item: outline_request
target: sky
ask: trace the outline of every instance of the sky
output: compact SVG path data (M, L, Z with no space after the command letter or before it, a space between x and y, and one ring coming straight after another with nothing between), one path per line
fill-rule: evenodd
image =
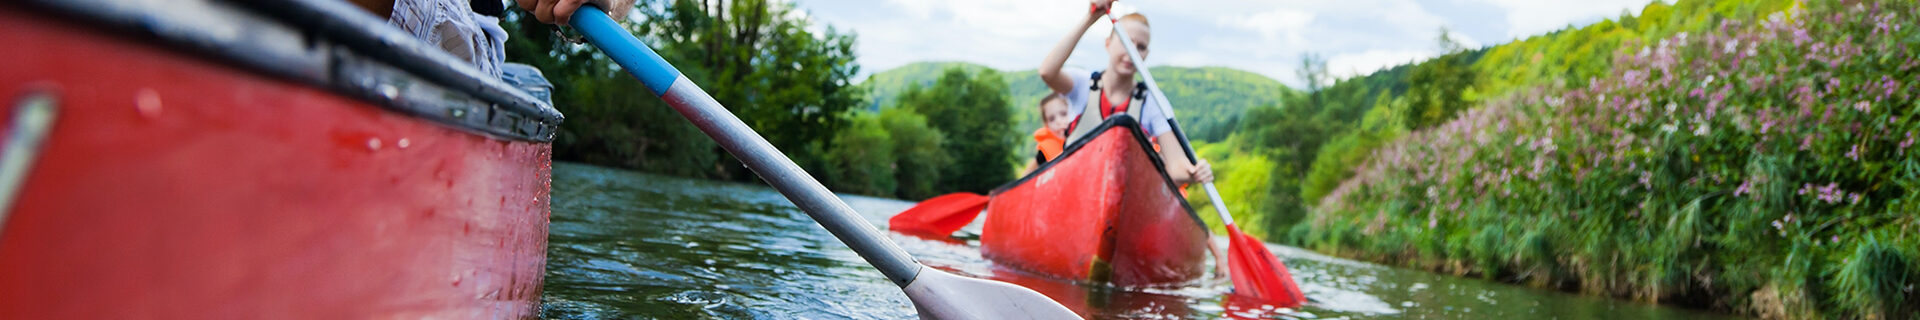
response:
M1311 52L1327 59L1329 71L1343 78L1434 56L1440 53L1436 40L1442 27L1452 30L1455 38L1470 47L1488 46L1636 12L1653 0L1128 0L1116 5L1116 12L1141 12L1149 18L1153 32L1147 66L1222 66L1256 72L1298 88L1304 83L1296 73L1303 55ZM1003 70L1035 69L1047 51L1083 21L1089 5L1085 0L794 0L802 14L815 20L817 30L826 26L856 35L856 53L864 75L914 62L929 61L959 61L977 63ZM1085 32L1067 65L1089 69L1105 68L1102 42L1112 28L1103 20Z

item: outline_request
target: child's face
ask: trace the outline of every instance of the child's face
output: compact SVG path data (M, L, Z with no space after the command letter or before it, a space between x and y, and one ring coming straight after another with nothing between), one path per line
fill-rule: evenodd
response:
M1066 131L1073 121L1069 114L1069 109L1064 99L1050 99L1041 105L1042 118L1045 126L1050 130L1060 135L1069 134Z

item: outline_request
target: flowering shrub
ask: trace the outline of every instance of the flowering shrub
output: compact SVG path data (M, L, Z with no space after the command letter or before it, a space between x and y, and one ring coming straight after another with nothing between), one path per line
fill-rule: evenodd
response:
M1431 267L1653 301L1679 299L1766 316L1900 317L1919 313L1920 251L1920 162L1912 135L1920 129L1920 105L1914 98L1920 67L1920 6L1910 1L1812 1L1753 23L1726 19L1710 30L1678 33L1622 48L1607 76L1572 84L1551 85L1487 103L1439 127L1415 132L1376 151L1360 172L1321 200L1308 227L1296 229L1296 236L1319 249Z

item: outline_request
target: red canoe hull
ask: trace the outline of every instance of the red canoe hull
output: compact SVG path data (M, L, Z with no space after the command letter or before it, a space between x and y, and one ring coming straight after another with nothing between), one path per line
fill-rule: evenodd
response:
M0 90L9 112L0 112L0 124L11 124L13 105L29 94L56 97L58 116L0 231L0 319L243 319L526 318L536 313L543 272L548 220L551 146L543 143L496 139L425 121L327 91L242 70L208 59L57 21L49 16L0 7L0 41L17 47L0 51Z
M1072 280L1126 286L1166 286L1183 284L1203 276L1207 232L1162 171L1130 118L1116 118L1097 128L1091 139L1070 148L1061 157L1020 180L992 192L981 237L983 254L997 263L1024 270Z

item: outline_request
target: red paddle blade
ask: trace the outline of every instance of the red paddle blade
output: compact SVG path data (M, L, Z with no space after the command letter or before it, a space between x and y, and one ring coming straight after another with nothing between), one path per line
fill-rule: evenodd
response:
M1236 295L1262 300L1280 307L1295 308L1306 300L1287 268L1268 250L1263 242L1241 232L1237 227L1229 225L1230 248L1229 259L1231 279L1234 285Z
M988 197L982 195L962 192L943 195L925 200L889 219L889 229L894 231L946 236L972 222L986 206Z

